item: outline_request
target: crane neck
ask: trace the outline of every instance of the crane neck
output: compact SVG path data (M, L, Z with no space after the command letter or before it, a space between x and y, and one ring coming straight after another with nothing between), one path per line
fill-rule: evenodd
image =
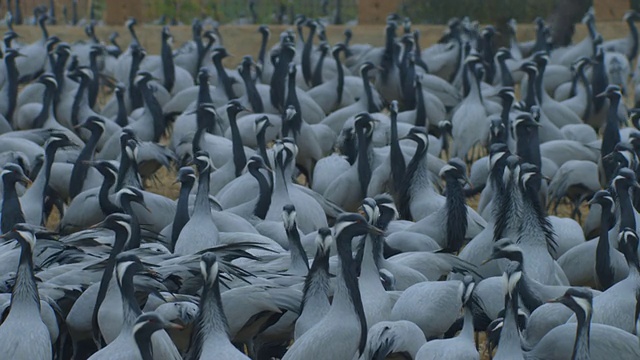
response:
M189 351L192 355L190 358L198 359L201 354L205 343L214 339L225 341L229 341L228 328L227 320L225 315L223 309L219 286L219 280L217 277L213 284L204 283L200 305L200 309L197 316L195 324L195 328L192 334L191 341L193 349Z
M316 31L316 26L311 26L306 40L303 49L301 59L301 64L303 76L304 80L307 85L311 85L312 81L312 74L311 53L313 46L313 39L315 35Z
M603 206L601 212L601 230L596 249L595 269L596 273L596 279L600 288L605 290L614 284L614 272L613 274L610 254L611 246L609 238L609 233L612 223L612 216L610 206Z
M610 96L610 103L609 108L607 113L606 124L604 131L603 138L601 153L601 158L613 152L616 145L620 142L621 138L619 130L619 125L620 121L618 115L618 108L620 101L620 97L616 95Z
M263 69L260 69L264 66L265 62L266 47L269 39L269 32L267 31L263 31L262 33L261 42L258 55L258 63L262 65L262 67L259 67L260 71ZM260 77L260 74L258 74L258 77Z
M162 67L164 78L164 86L169 93L171 93L173 89L175 82L176 78L175 69L172 50L168 40L163 39L162 43L161 52Z
M371 113L375 113L380 111L380 110L373 97L373 91L368 76L368 71L363 71L362 73L363 85L365 93L365 99L367 103L367 112Z
M143 101L140 86L135 82L136 76L140 68L140 64L142 61L143 56L141 54L137 54L138 50L133 51L131 63L131 67L129 75L129 95L131 103L131 109L136 109L143 106ZM146 82L145 84L141 84L143 87L146 86Z
M593 90L585 73L584 68L579 68L579 76L584 88L586 92L586 99L587 103L583 114L582 113L582 118L585 119L589 118L591 114L593 103L592 105L593 99Z
M258 169L253 167L249 167L249 173L255 178L258 183L259 187L259 194L258 199L254 208L253 213L255 216L263 220L265 219L271 204L271 200L272 188L270 184L263 174Z
M126 248L127 250L139 248L141 243L141 229L139 221L137 216L135 212L132 207L130 199L126 197L122 197L121 202L122 208L126 214L130 216L130 228L131 228Z
M209 167L208 168L199 173L198 181L198 185L195 202L194 203L193 216L211 215L211 208L209 202L210 179L210 175L211 171Z
M336 240L338 255L340 262L340 270L337 275L336 288L332 305L330 311L345 311L355 316L360 325L360 339L359 348L361 354L366 343L367 333L367 325L356 273L355 272L355 266L351 250L352 236L345 234L339 234Z
M14 286L12 291L10 313L14 312L17 314L21 314L25 312L35 312L39 314L40 310L40 299L33 270L33 255L28 243L20 241L21 249L19 263Z
M506 58L502 57L503 56L499 56L497 57L499 68L500 66L501 85L504 87L514 87L515 83L512 76L510 71L506 63Z
M627 228L636 229L635 209L634 209L629 191L629 186L618 183L619 185L615 188L618 200L618 206L620 213L620 224L619 228L622 229Z
M515 358L516 354L520 354L519 358L522 358L522 353L520 335L517 323L518 305L518 299L517 292L515 291L511 296L507 295L505 298L505 312L503 328L500 334L500 346L495 356L497 358Z
M360 127L356 126L356 131L358 143L357 168L361 195L364 198L367 194L367 189L369 185L371 179L372 173L370 161L369 156L369 145L371 141L369 137L365 135L363 129Z
M405 159L401 149L398 137L397 120L397 112L393 111L391 113L391 126L390 149L390 162L393 184L394 194L399 191L406 169Z
M190 219L189 208L189 196L193 187L194 183L192 180L182 181L182 184L179 195L177 203L176 212L172 225L171 244L171 251L173 252L180 233L183 228Z
M123 320L121 331L131 333L137 317L142 313L138 304L135 298L133 278L134 273L127 271L123 277L122 282L120 285L120 292L122 300Z
M54 94L56 89L50 84L45 85L45 89L43 97L42 109L41 111L34 120L33 125L34 123L34 128L40 128L44 127L48 120L53 117L53 110L52 106Z
M415 126L427 127L427 110L424 98L424 94L422 89L422 85L420 81L417 81L415 88L416 105L415 110L416 108L416 113Z
M229 100L235 99L237 97L233 89L231 80L224 67L222 63L222 56L213 56L212 60L218 76L219 85L223 88L226 95Z
M330 288L329 263L329 251L325 252L321 249L317 249L313 262L307 276L306 276L303 289L303 297L301 305L300 314L304 311L305 305L315 297L321 297L325 298L328 305L328 293Z
M113 175L109 175L104 177L102 184L99 190L98 196L98 200L100 208L104 215L106 216L120 211L121 209L110 200L109 198L111 187L116 183L116 179Z
M164 133L166 129L166 124L163 113L162 108L158 101L154 95L152 90L149 85L145 83L140 90L142 94L143 99L146 112L148 112L152 119L152 124L148 125L153 126L154 134L153 141L158 142Z
M461 248L464 242L468 225L468 220L467 216L468 210L465 201L464 189L458 179L451 176L446 176L446 197L445 206L447 215L446 218L446 233L447 245L446 249L451 252L458 252Z
M7 88L8 102L9 102L6 114L6 118L13 126L13 117L17 104L19 75L17 69L14 56L5 56L5 64L7 76Z
M89 67L92 74L92 78L89 83L88 90L88 104L90 108L94 108L96 103L99 91L100 81L100 70L98 64L97 58L97 54L90 54L90 62ZM61 85L58 86L62 89Z
M231 130L233 159L235 170L235 177L239 177L245 167L247 162L246 155L244 151L242 140L236 119L237 115L237 111L233 109L228 109L227 112L229 121L229 125Z
M120 92L116 92L117 109L117 113L115 121L118 125L122 128L128 125L129 121L128 116L126 105L124 97L124 91Z
M115 237L114 242L102 275L94 308L92 314L92 324L94 339L98 339L99 336L98 315L99 310L107 294L109 286L114 274L116 263L116 256L123 251L125 244L130 240L130 233L124 229L117 229L115 232Z
M3 177L3 187L2 210L2 214L5 214L1 218L1 229L2 233L6 233L12 230L13 226L17 223L20 223L25 221L24 215L16 189L16 181L7 179L7 177Z
M342 104L342 100L344 91L344 70L341 63L339 51L333 56L336 63L337 73L337 89L336 87L337 94L336 107L338 107Z
M639 39L638 30L635 24L634 20L631 19L627 21L629 27L631 42L631 48L628 54L628 59L630 64L632 64L638 54L639 44Z
M572 360L590 360L590 339L591 311L576 310L575 310L577 322L576 335L572 355Z
M103 133L104 129L98 126L91 129L91 134L88 140L78 156L73 166L69 184L70 196L72 199L82 191L86 177L90 167L89 163L93 158L99 140Z
M314 87L321 85L323 82L323 67L327 52L326 50L322 50L318 59L316 63L316 65L314 69L311 81L311 86Z
M290 254L290 264L289 271L295 274L303 276L307 275L309 271L309 267L306 253L301 243L300 236L295 222L292 228L284 228L287 236Z
M262 100L254 82L251 76L251 71L249 65L245 66L244 65L240 71L241 78L242 78L245 85L245 91L249 101L253 113L264 113L264 106Z
M80 108L83 102L87 100L86 93L89 86L89 80L86 76L82 76L79 83L72 105L71 114L71 123L74 127L79 125L79 116Z

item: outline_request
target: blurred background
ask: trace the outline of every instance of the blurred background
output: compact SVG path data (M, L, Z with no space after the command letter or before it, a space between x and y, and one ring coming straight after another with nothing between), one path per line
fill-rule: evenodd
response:
M19 2L24 22L28 22L33 16L34 9L53 6L58 22L62 21L65 13L68 21L72 21L72 8L76 7L79 21L89 16L89 12L93 9L95 18L104 20L137 14L146 21L163 21L177 23L189 23L195 17L210 17L221 23L286 23L291 21L291 15L302 13L310 17L325 18L331 22L370 22L378 10L391 10L403 16L411 16L414 23L431 24L442 24L452 17L465 14L484 23L498 22L507 16L512 17L521 22L529 22L541 14L551 14L555 11L582 14L594 2L589 0L398 0L134 0L8 0L0 2L0 9L3 13L9 8L15 11L15 4ZM639 8L640 0L610 1L605 2L616 3L624 3L624 9Z
M495 24L499 30L512 17L522 24L528 24L541 15L554 30L554 44L559 45L568 44L574 32L574 26L590 6L594 6L599 21L620 21L625 11L629 9L640 10L640 0L404 0L134 0L0 0L0 14L11 10L17 23L34 24L39 13L46 12L52 15L51 23L81 25L92 19L99 23L109 25L120 25L131 16L143 23L161 25L189 25L195 17L221 24L247 25L252 24L291 24L296 14L304 14L308 17L321 19L329 24L361 25L366 24L383 24L388 14L394 12L403 17L409 16L414 24L445 24L450 18L465 15L483 24Z

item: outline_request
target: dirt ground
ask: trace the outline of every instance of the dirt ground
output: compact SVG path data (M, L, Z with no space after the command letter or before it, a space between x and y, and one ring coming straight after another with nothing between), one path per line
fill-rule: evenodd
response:
M226 66L235 66L243 56L248 54L256 56L260 45L260 36L257 30L257 26L221 26L220 31L223 38L223 44L233 56L227 59ZM149 190L176 199L179 189L179 184L174 184L175 176L175 170L161 169L154 180L148 181L146 185ZM353 35L352 43L366 43L378 46L384 45L384 29L382 25L367 25L352 27ZM149 54L158 54L160 46L160 34L161 28L156 26L138 26L136 30L141 43ZM64 41L71 43L86 39L83 29L64 26L49 27L50 33L57 35ZM626 36L628 32L626 24L622 22L610 22L608 23L598 23L598 29L606 40ZM421 45L423 49L436 42L442 34L445 26L435 26L415 25L421 32ZM129 44L130 37L126 27L97 27L96 31L98 38L106 41L111 33L115 31L121 33L118 42L124 48ZM20 35L19 41L28 42L37 40L41 35L39 28L30 26L15 27L16 32ZM171 31L174 36L174 46L179 46L191 38L191 27L181 27L172 27ZM329 26L326 31L331 45L344 40L343 33L346 26ZM535 35L533 26L529 24L520 24L518 30L518 39L522 41L532 39ZM276 42L280 33L290 27L287 26L270 26L272 35L269 46ZM558 216L567 217L572 213L569 204L562 204L558 210ZM586 28L580 25L576 28L575 41L579 41L586 36ZM55 227L58 221L58 214L53 214L48 223L50 227ZM469 204L475 208L479 197L469 199ZM481 354L484 350L484 334L480 334L481 344ZM587 205L583 204L582 211L584 219L588 211ZM487 354L483 354L483 359L488 359Z

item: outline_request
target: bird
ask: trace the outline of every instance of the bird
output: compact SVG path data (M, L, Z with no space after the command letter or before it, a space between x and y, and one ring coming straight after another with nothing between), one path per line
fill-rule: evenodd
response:
M139 258L134 255L123 253L116 258L117 263L115 268L117 284L120 290L122 302L123 319L122 328L118 336L110 343L105 347L93 354L89 359L126 358L140 354L140 349L137 339L141 334L134 334L140 330L136 326L136 319L141 315L141 311L134 297L133 278L136 273L143 270L143 266ZM152 354L155 348L156 357L168 359L178 359L180 356L175 346L169 339L168 335L163 330L153 335L151 340ZM143 351L148 352L150 347L148 341Z
M629 267L629 273L626 278L611 286L595 299L593 305L593 313L592 322L612 326L627 331L633 331L634 327L634 319L630 318L627 319L622 316L626 309L633 312L635 308L635 300L633 297L637 290L637 286L635 280L638 276L637 251L637 236L634 229L623 228L620 232L619 246L622 250ZM630 297L624 296L631 293Z
M521 346L517 321L518 309L518 293L519 295L518 284L522 275L522 269L521 264L516 263L512 263L506 268L502 277L504 298L504 319L499 338L500 345L494 356L495 359L525 359Z
M181 325L170 322L166 320L156 312L149 312L139 315L134 326L133 335L139 350L141 359L149 359L153 358L153 353L151 345L151 336L156 332L162 329L177 329L179 330L183 328Z
M465 61L465 67L470 75L470 91L452 117L451 122L453 129L453 137L458 140L454 144L454 150L451 154L455 157L466 157L470 149L478 143L485 144L488 139L488 126L486 126L487 116L479 86L480 86L480 80L477 68L479 61L478 57L468 57ZM473 128L473 132L468 130Z
M0 210L0 226L3 233L9 232L13 227L16 224L25 222L25 217L16 189L16 184L20 182L26 185L33 183L24 173L21 167L16 164L10 163L5 166L0 174L3 184L3 189L2 206Z
M464 323L463 328L459 336L451 339L437 340L432 340L421 346L415 357L417 359L427 359L450 358L480 359L480 356L474 345L473 338L473 316L471 306L473 289L475 285L471 276L465 276L463 283L463 297L462 301L464 308Z
M328 312L330 307L329 296L330 285L329 281L330 277L329 270L329 258L331 247L333 243L333 237L329 228L320 228L316 240L317 249L313 259L313 262L305 279L304 289L300 312L300 315L296 321L295 325L294 340L300 337L322 319Z
M573 310L578 318L578 324L566 324L553 329L532 349L525 354L526 359L558 359L570 357L575 358L598 358L607 355L612 347L618 349L620 358L631 359L638 356L640 351L633 336L619 329L605 325L591 323L593 311L592 306L592 297L590 292L577 288L570 288L562 297L549 300L561 303Z
M11 306L8 315L0 326L0 349L9 356L16 359L39 358L52 358L52 346L49 331L43 322L40 313L40 299L34 273L33 255L37 240L36 235L37 228L21 223L13 225L9 231L3 233L2 238L9 240L16 240L21 247L19 264L16 274L16 278L12 293ZM29 342L23 342L18 339L29 333Z
M223 311L220 295L220 281L219 266L216 255L212 253L205 253L200 260L200 264L203 280L203 289L202 298L199 311L196 320L196 326L195 330L192 334L191 343L187 358L192 359L206 359L212 357L222 357L226 359L250 359L233 346L228 337L228 326L225 314Z
M425 340L424 335L418 326L410 321L403 320L399 321L383 321L376 324L370 328L368 333L367 344L363 353L360 359L370 359L379 356L394 356L394 354L407 354L415 358L421 346L424 346Z
M194 161L198 169L199 174L198 189L194 206L194 211L188 222L184 224L175 242L175 252L178 254L193 254L199 251L213 246L219 244L219 231L212 219L208 196L210 176L212 165L209 156L205 151L194 154Z
M574 247L557 260L572 285L579 286L588 286L605 290L628 276L628 264L622 253L612 245L609 236L610 229L616 220L615 213L615 201L611 193L606 190L600 190L595 193L590 201L592 207L599 205L601 209L601 230L597 242L589 241ZM581 260L576 262L577 258Z
M334 228L335 233L334 237L341 265L338 277L338 283L329 312L317 323L298 339L286 353L283 359L296 359L308 353L328 359L351 359L357 353L362 353L366 344L367 327L362 304L361 296L357 284L358 280L354 271L351 244L353 237L370 233L380 233L380 230L369 224L363 216L355 213L344 213L337 218ZM334 346L327 347L328 343Z

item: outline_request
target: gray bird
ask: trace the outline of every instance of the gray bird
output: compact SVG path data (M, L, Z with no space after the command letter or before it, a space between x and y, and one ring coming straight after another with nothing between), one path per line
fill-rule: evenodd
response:
M0 326L0 351L10 359L52 359L52 350L49 332L41 317L40 308L40 298L35 280L32 257L36 242L35 228L25 224L15 224L11 230L2 235L2 239L12 239L17 240L21 247L20 260L12 293L11 305L9 313L4 321Z
M201 271L203 278L203 289L200 306L200 310L196 319L196 326L191 339L191 344L187 359L197 359L201 360L215 358L239 360L249 358L233 346L229 339L227 319L223 310L220 295L220 281L219 266L216 255L212 253L205 253L200 262Z
M636 337L627 332L611 326L601 324L591 323L593 311L591 304L592 299L590 291L571 288L560 298L554 300L567 306L574 311L578 320L577 325L572 323L556 327L547 333L534 348L525 353L525 359L547 359L551 360L572 358L573 359L599 359L606 358L615 350L618 359L637 359L640 355L640 348Z
M357 352L362 353L365 347L367 327L365 318L351 251L351 243L354 236L364 235L368 233L381 233L378 229L368 224L364 217L358 214L346 213L339 216L334 227L336 243L341 266L336 284L336 288L333 302L329 311L316 325L312 327L291 346L282 359L286 360L303 358L310 355L318 359L340 359L351 360Z

